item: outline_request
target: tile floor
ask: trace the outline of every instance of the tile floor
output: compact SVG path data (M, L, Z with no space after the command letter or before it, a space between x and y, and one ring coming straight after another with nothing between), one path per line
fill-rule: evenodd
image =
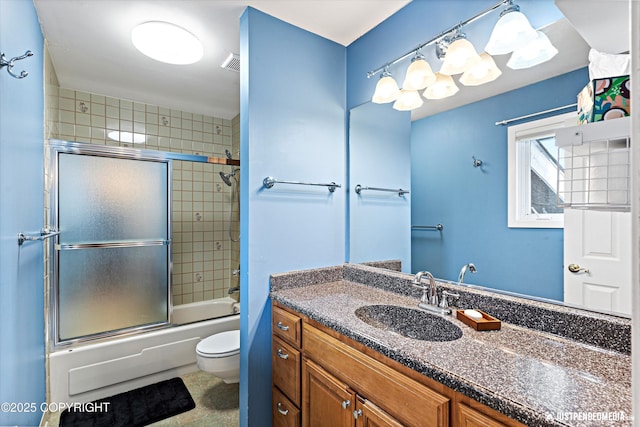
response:
M150 425L155 426L224 427L235 427L239 425L239 384L228 384L206 372L199 371L181 376L196 404L194 409ZM52 413L44 419L43 427L59 427L59 413Z

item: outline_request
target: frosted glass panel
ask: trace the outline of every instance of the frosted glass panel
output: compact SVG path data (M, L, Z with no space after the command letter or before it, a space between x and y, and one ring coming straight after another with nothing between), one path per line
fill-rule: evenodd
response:
M167 246L149 246L145 247L110 248L100 248L59 251L58 330L58 340L65 340L142 325L164 322L168 320L168 295Z
M66 244L124 241L155 240L168 239L167 219L168 163L61 153L58 159L58 173L59 209L58 226L61 231L59 243Z

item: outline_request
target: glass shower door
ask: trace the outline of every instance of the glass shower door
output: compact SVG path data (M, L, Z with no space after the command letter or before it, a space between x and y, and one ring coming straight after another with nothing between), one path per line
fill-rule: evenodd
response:
M103 154L75 152L55 152L57 162L53 169L57 204L55 224L61 232L54 249L55 275L55 305L56 344L80 341L168 323L170 286L170 160L136 158L110 157Z

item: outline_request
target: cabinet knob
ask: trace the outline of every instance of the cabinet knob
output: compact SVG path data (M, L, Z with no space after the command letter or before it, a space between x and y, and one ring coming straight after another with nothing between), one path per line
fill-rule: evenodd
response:
M277 409L279 413L285 416L288 414L289 410L287 409L282 409L282 405L281 402L278 402L277 405Z
M355 419L356 419L361 416L362 416L362 409L360 409L353 411L354 420Z
M347 409L350 405L351 404L350 400L344 400L346 401L342 401L341 405L343 409Z
M289 355L286 353L282 353L284 352L280 349L278 349L277 352L278 356L283 359L288 359Z
M278 328L284 331L288 331L289 330L289 326L287 326L283 324L281 323L283 322L278 322L277 325Z

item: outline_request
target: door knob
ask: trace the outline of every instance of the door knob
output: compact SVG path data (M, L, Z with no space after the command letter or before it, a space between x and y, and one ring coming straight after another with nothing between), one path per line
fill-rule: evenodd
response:
M585 273L589 274L590 272L588 269L582 268L577 264L571 264L568 266L568 270L573 273L585 272Z

